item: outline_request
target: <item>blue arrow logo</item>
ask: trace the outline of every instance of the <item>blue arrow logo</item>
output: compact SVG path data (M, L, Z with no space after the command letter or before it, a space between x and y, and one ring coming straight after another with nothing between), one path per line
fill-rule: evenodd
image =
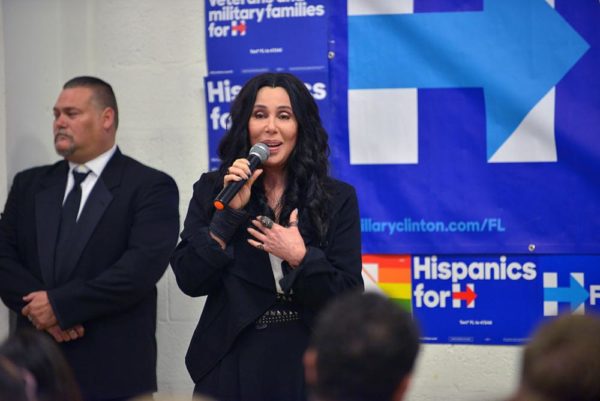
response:
M572 311L576 309L589 298L589 293L571 274L569 287L555 288L544 288L544 301L550 301L570 303Z
M586 41L551 7L543 0L484 0L484 11L475 12L429 13L355 16L349 16L349 89L418 88L444 88L483 87L486 107L487 135L487 159L491 157L511 135L528 113L552 87L556 85L590 47Z

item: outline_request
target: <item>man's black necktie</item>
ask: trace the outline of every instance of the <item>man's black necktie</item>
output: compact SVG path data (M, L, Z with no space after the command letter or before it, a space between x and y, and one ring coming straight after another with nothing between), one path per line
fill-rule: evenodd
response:
M81 173L73 170L74 184L65 201L62 208L60 226L55 253L55 272L58 273L61 268L61 264L65 261L65 256L71 247L72 236L76 226L77 220L77 216L79 211L82 193L81 184L90 172Z

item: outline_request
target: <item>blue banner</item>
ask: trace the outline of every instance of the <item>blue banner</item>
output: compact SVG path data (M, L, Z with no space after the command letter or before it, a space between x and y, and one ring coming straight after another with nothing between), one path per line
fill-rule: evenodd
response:
M598 0L321 0L206 0L206 38L209 76L205 77L210 169L218 167L217 145L227 126L230 103L248 78L264 71L292 72L302 79L316 99L330 137L332 174L356 186L360 206L365 279L413 312L423 329L423 341L443 343L522 344L539 321L562 312L586 313L597 310L600 296L600 146L597 136L600 118L600 7Z
M563 313L600 313L600 255L563 256L485 255L364 255L364 276L368 288L377 283L378 288L412 312L420 326L423 341L431 343L459 343L509 345L525 343L538 324L545 319L551 318Z
M403 2L362 2L349 0L347 21L340 17L334 29L339 56L348 53L347 59L335 58L332 69L348 76L347 85L332 82L336 87L336 132L332 133L333 161L337 176L356 185L360 201L364 253L596 253L600 251L600 141L596 140L600 117L600 79L596 71L600 70L600 4L594 0L556 0L553 8L546 0L414 1L414 7L399 8ZM346 50L338 48L347 42Z
M205 0L206 45L209 75L222 74L254 74L267 71L289 71L326 70L328 53L328 24L329 0L290 1L286 0Z

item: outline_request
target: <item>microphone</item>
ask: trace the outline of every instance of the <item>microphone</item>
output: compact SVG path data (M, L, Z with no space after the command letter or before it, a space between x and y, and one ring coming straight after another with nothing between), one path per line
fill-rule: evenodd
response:
M225 208L225 205L228 205L232 199L247 181L247 180L233 181L228 185L218 194L213 203L216 209L221 210ZM250 174L254 172L259 165L267 160L270 154L268 146L263 143L258 143L251 147L247 158L249 162Z

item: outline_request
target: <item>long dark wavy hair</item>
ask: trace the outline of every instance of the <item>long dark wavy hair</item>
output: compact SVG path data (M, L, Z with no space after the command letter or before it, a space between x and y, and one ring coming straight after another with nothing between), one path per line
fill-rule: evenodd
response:
M329 164L328 159L330 152L327 133L322 124L317 104L303 82L290 73L264 73L252 78L246 83L233 101L230 112L231 126L220 142L218 152L221 162L219 170L223 176L227 169L236 159L246 157L250 148L248 125L253 109L258 91L264 87L282 87L288 94L298 127L296 144L287 162L286 169L286 186L281 202L282 208L279 220L281 224L288 223L291 210L298 208L301 216L307 216L312 224L310 228L320 240L324 242L329 220L327 204L331 196L327 191L326 183L329 172ZM256 202L259 212L273 217L274 212L268 207L261 176L253 185L251 202Z

